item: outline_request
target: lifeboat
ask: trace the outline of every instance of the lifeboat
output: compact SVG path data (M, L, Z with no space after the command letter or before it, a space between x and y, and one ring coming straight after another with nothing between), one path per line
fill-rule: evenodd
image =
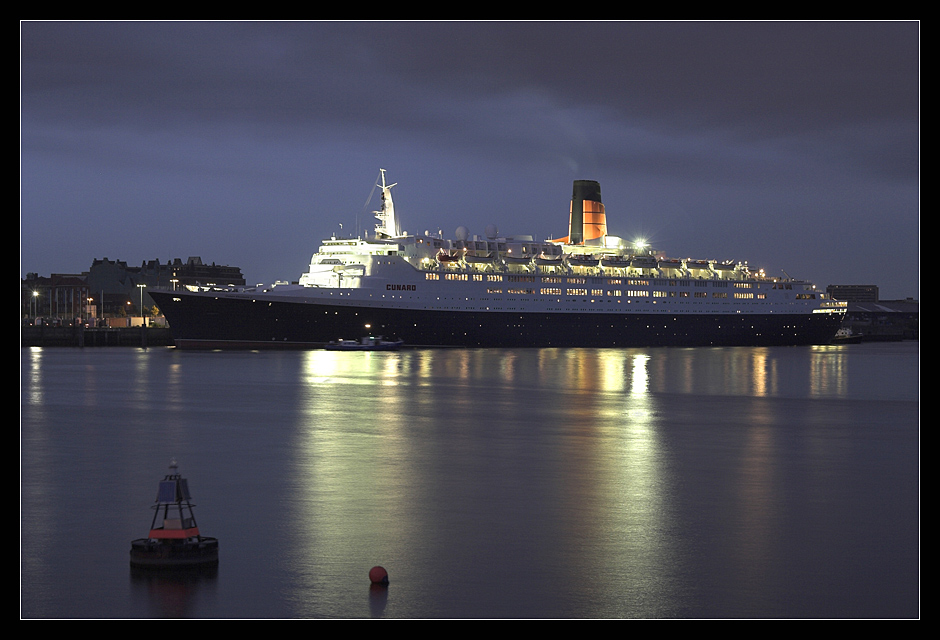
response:
M485 255L479 255L470 253L466 253L463 257L464 261L469 264L493 264L496 259L492 252Z
M502 257L503 261L507 264L525 265L531 263L533 259L533 255L518 255L504 254Z
M630 265L630 259L622 256L612 255L604 255L601 259L600 266L607 268L628 268Z
M599 258L596 256L588 254L567 254L565 257L570 266L588 267L596 267L599 263Z
M658 262L655 258L649 257L635 257L631 259L630 265L634 268L642 270L645 269L654 269L658 268Z
M459 261L462 257L458 254L452 254L442 249L438 253L436 257L437 260L442 263L446 263Z
M130 563L133 568L165 568L210 567L218 565L218 539L201 535L195 519L187 480L179 474L176 460L170 462L170 471L159 484L157 496L153 506L154 514L148 537L131 541Z
M535 259L536 264L539 266L562 266L562 256L558 255L550 256L543 253L538 255Z

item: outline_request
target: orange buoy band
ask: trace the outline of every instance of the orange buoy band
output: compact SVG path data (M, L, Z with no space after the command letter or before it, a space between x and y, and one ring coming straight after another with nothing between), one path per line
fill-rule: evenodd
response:
M150 529L149 538L154 539L184 539L192 537L196 537L200 536L198 527L191 527L193 528L181 529L167 529L163 528L155 529Z

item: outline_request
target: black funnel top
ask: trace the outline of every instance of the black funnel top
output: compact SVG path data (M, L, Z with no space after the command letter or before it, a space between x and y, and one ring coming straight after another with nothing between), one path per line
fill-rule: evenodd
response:
M573 193L572 200L579 202L586 200L602 203L600 186L599 182L591 180L575 180L573 186Z

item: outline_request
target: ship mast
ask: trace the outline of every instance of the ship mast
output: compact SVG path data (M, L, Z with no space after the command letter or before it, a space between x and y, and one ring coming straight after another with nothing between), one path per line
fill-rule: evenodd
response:
M395 215L393 201L391 195L391 188L397 185L397 182L390 185L386 184L385 173L386 169L380 169L381 183L376 185L382 189L382 209L379 211L374 211L373 214L380 222L375 226L376 237L397 237L401 235L399 223Z

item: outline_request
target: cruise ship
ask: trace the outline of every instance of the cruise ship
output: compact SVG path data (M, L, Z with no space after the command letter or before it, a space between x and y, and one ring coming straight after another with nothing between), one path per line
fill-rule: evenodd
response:
M177 348L228 349L320 348L335 340L380 334L410 347L546 347L753 346L829 344L840 326L847 304L833 300L809 281L771 277L750 270L745 263L670 258L645 246L609 234L598 182L587 180L574 181L567 237L540 241L531 236L502 237L492 224L481 237L460 226L452 240L437 234L413 235L402 232L389 185L383 168L375 184L382 197L374 232L358 237L325 239L296 283L249 288L208 285L150 292L167 319Z

